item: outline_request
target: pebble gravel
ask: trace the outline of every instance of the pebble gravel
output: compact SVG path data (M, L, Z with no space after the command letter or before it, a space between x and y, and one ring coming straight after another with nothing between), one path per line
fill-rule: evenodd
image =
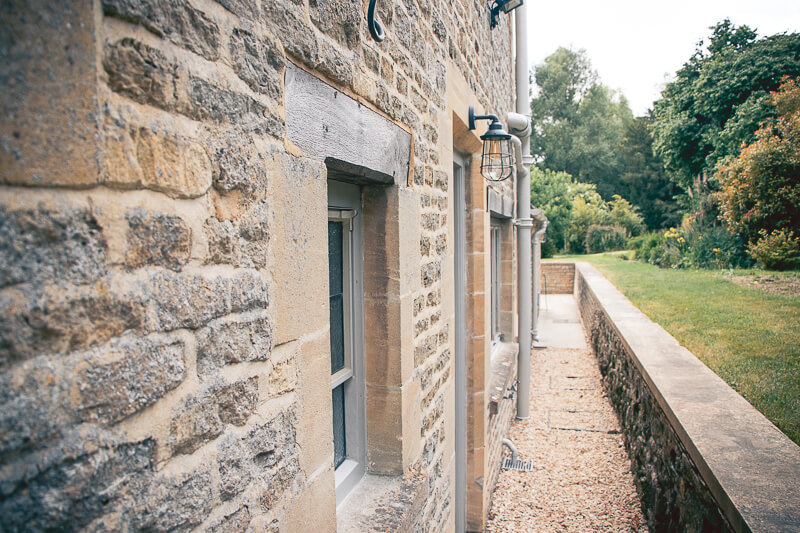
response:
M635 486L618 421L609 401L604 395L596 362L590 349L550 348L532 351L531 415L528 420L514 422L508 437L519 449L519 459L533 462L533 472L505 470L501 472L493 497L486 529L488 533L515 532L627 532L644 533L648 531Z

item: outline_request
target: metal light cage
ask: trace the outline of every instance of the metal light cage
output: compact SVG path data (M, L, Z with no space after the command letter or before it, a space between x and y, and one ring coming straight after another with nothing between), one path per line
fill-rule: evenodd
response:
M503 181L512 176L514 162L510 144L510 135L493 133L490 125L490 130L480 138L484 141L481 163L481 175L486 179L490 181Z
M481 163L481 173L484 178L490 181L503 181L512 176L514 164L514 158L510 141L512 136L504 130L499 118L495 114L477 115L474 106L469 106L468 115L468 130L476 130L478 120L491 120L490 126L485 134L479 137L483 142L483 147Z

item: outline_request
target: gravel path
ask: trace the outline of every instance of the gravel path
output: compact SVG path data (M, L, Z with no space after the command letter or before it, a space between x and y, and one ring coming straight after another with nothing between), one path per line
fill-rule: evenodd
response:
M531 416L528 420L515 422L508 437L518 447L520 460L533 462L533 472L502 471L494 493L486 531L490 533L509 532L647 532L618 421L610 403L603 393L599 371L590 349L562 348L549 348L532 351Z

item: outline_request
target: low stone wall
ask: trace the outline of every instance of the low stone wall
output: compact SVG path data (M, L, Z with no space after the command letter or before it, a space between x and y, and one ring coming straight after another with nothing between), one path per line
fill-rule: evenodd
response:
M575 275L575 263L549 263L543 262L541 265L540 290L542 294L572 294L574 291Z
M578 262L576 292L582 317L603 375L604 386L620 418L638 490L643 502L651 532L720 532L724 531L751 532L800 531L800 449L731 388L659 326L648 319L590 265Z

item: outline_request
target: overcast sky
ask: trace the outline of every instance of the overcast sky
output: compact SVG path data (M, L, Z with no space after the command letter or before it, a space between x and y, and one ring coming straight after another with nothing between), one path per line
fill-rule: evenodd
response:
M526 0L529 22L528 26L529 58L532 67L541 63L560 46L585 49L603 83L623 92L636 116L644 114L658 96L665 79L681 67L692 54L698 41L707 39L710 27L727 17L737 26L745 24L758 31L759 37L787 31L800 32L800 0L674 0L668 3L643 0L611 0L603 2L580 0Z

